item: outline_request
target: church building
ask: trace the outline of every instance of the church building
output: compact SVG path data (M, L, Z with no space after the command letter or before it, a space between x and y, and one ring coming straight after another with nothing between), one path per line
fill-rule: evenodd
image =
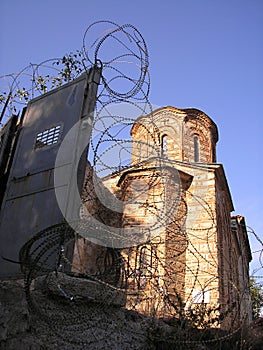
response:
M179 317L188 310L202 306L215 309L221 315L226 327L233 322L251 322L251 309L249 297L249 265L251 254L244 216L230 216L234 209L229 188L222 164L216 162L216 144L218 140L218 132L216 124L203 112L197 109L180 109L168 106L156 110L149 114L139 117L134 123L131 130L132 144L131 164L123 169L98 180L99 185L109 198L113 196L121 202L122 208L117 213L102 205L92 187L91 177L94 181L93 169L88 165L86 175L86 188L83 193L84 207L101 221L111 227L121 227L121 234L124 241L117 250L121 261L127 294L126 306L144 314L160 317ZM72 270L99 274L108 249L84 239L80 239L76 244Z

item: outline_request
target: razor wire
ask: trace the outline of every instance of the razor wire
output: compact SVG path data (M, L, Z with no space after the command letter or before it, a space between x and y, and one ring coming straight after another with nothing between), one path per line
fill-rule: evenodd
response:
M95 282L117 293L128 295L126 307L139 313L145 310L148 316L155 320L161 317L176 317L182 330L187 325L207 328L221 326L227 319L231 330L227 336L215 335L213 340L193 340L189 334L187 340L172 340L180 344L219 342L230 338L240 330L243 320L239 321L239 305L249 292L249 285L241 291L231 277L226 283L234 295L228 304L210 307L205 304L206 293L212 294L219 285L219 266L212 247L215 242L211 241L216 227L215 215L207 199L199 198L197 194L189 190L183 191L177 172L168 173L169 161L163 159L161 152L161 133L152 115L153 107L149 101L150 79L148 68L149 60L146 43L139 31L132 25L120 25L107 21L98 21L88 27L83 38L82 49L58 59L48 60L39 64L31 64L19 73L0 77L5 84L4 92L0 96L3 107L2 113L3 121L33 98L74 79L95 63L102 66L102 83L99 89L90 142L86 173L82 196L83 205L80 213L79 228L83 235L78 234L66 223L50 227L36 235L23 246L20 253L20 259L25 278L25 289L29 308L67 342L83 346L95 345L101 338L99 321L91 331L92 337L84 342L73 336L77 328L84 331L86 322L91 316L82 311L81 305L87 301L88 296L78 294L68 280L63 280L63 275ZM43 291L51 279L57 288L57 295L72 307L66 318L62 311L50 318L41 302L41 297L32 291L32 285L42 278ZM188 210L186 196L200 204L209 219L209 228L186 227L185 218ZM117 239L126 240L121 247L102 243L104 234L114 242L116 235L114 228L119 229ZM88 249L95 251L97 256L91 269L90 261L84 259L84 252ZM98 306L101 312L100 323L108 309L105 298L101 294L101 302ZM141 217L133 217L123 209L123 202L131 211L134 206L140 210ZM143 130L144 138L134 140L131 136L137 126ZM188 294L184 290L184 279L186 275L193 280ZM197 238L207 249L206 255L199 251L194 242ZM112 189L112 178L123 178L120 187ZM192 297L195 289L199 290L198 303ZM204 284L199 277L205 274L210 276ZM122 228L126 225L129 235L123 236ZM132 170L132 177L125 178L127 169ZM193 264L187 262L186 254L192 258ZM110 325L105 324L105 331L110 330ZM260 262L262 269L262 251L261 247ZM176 189L171 193L166 189ZM168 228L164 235L163 227ZM90 215L96 220L90 221ZM170 264L164 263L167 258Z

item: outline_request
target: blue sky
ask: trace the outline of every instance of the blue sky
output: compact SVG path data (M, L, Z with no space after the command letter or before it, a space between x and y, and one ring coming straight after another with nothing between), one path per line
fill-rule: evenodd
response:
M53 57L60 57L66 53L81 48L83 35L89 25L98 20L110 20L119 24L129 23L135 26L142 34L147 44L150 56L150 65L151 85L150 100L152 104L160 106L171 105L180 108L194 107L202 110L212 118L218 126L220 139L217 148L218 162L223 163L232 195L236 214L244 215L247 222L263 240L263 227L262 220L263 197L262 182L263 120L260 110L263 94L263 0L183 0L155 1L137 0L129 1L47 0L43 1L25 0L0 0L0 75L19 71L30 63L38 63ZM261 248L253 243L252 249Z

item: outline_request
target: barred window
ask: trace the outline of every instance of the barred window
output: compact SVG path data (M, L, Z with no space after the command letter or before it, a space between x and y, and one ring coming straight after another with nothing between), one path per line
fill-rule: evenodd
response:
M45 130L37 134L35 145L35 149L39 148L43 148L43 147L52 145L57 143L58 142L61 128L61 125L58 125L51 128Z

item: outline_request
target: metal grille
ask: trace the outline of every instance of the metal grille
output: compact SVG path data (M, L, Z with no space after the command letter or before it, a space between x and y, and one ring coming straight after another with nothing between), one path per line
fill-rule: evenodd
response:
M35 144L35 149L40 148L47 146L49 146L57 143L58 142L61 128L61 125L58 125L51 128L37 134L37 136Z

